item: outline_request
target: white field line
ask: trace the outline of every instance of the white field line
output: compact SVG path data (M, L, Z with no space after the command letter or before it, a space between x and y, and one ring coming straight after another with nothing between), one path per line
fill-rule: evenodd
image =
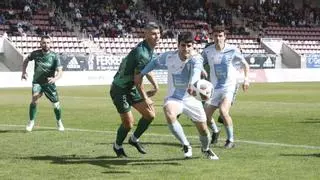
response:
M288 144L280 143L272 143L256 141L242 140L236 140L236 142L251 144L261 145L268 146L274 146L289 147L294 148L313 149L320 149L320 146L299 145ZM108 134L114 134L117 132L115 131L109 131L93 130L85 129L69 128L65 128L66 131L85 132L105 133ZM150 133L146 133L145 136L151 136L160 137L158 136L167 137L172 137L172 135L168 134L162 134ZM0 124L0 127L18 127L25 128L25 125L16 125L4 124ZM56 129L56 127L46 127L42 126L39 128L44 129ZM200 138L197 136L188 136L188 138L196 139Z

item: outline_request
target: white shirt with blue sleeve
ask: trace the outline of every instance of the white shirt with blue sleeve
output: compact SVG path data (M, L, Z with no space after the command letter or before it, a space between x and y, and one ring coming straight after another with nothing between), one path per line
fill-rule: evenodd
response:
M238 48L234 46L230 45L226 43L224 49L220 50L222 51L217 51L214 44L209 46L203 50L202 55L204 59L204 64L208 64L210 68L210 80L214 87L214 89L229 89L233 90L236 85L238 82L239 73L238 69L242 66L243 66L243 62L246 61L245 59Z
M154 69L163 69L167 68L168 72L168 86L167 97L175 98L181 100L186 97L190 96L187 91L189 84L193 84L200 79L200 75L203 68L203 59L201 55L197 53L193 55L188 59L184 61L180 59L178 51L169 51L162 54L155 59L150 62L141 72L142 76L146 74Z

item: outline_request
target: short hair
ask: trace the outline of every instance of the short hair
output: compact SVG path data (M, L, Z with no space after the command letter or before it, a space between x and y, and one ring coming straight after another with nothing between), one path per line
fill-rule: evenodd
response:
M216 26L213 28L213 32L218 33L224 32L226 35L226 28L223 26Z
M42 37L41 35L41 40L46 39L50 39L51 41L51 37L48 35L43 35Z
M193 32L183 32L179 34L178 37L178 44L180 44L182 42L188 43L192 42L193 44L194 40L194 37L192 33Z
M150 22L146 24L144 28L146 30L160 29L160 27L157 23L153 22Z

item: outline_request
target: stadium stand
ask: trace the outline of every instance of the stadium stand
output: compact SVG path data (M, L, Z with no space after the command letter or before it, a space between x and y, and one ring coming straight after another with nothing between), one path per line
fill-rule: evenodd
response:
M319 17L319 8L296 9L296 14L288 9L294 5L285 3L280 4L267 1L261 5L248 3L240 4L227 4L223 6L205 1L178 0L174 1L165 0L159 1L140 0L134 1L104 1L94 0L90 1L80 0L75 1L71 0L65 1L56 0L46 1L24 1L18 5L16 0L10 1L6 0L0 7L0 35L5 34L13 45L21 54L25 55L38 48L40 34L51 34L53 42L52 46L53 50L59 53L81 53L86 54L95 53L109 55L125 55L141 40L143 32L142 28L144 23L149 20L155 20L163 25L163 37L155 51L159 53L170 50L174 50L177 46L176 37L180 32L191 31L195 33L197 39L196 50L201 51L209 40L212 33L212 25L225 25L228 29L228 43L241 47L245 55L259 55L278 54L265 44L263 39L280 39L298 54L320 53L319 45L320 36ZM287 12L292 13L292 17L285 19ZM296 17L297 24L293 26L292 21ZM31 12L25 12L29 5ZM106 58L114 63L119 61ZM306 23L301 22L304 16ZM119 56L110 56L114 58L119 58Z

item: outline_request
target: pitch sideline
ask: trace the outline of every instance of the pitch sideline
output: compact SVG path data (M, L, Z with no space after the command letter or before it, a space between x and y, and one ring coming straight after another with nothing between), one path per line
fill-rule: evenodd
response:
M295 148L314 149L320 149L320 146L299 145L286 144L280 143L272 143L256 141L244 140L236 140L236 142L251 144L261 145L270 146L278 146ZM85 129L69 128L65 128L66 131L86 132L104 133L111 134L115 134L115 132L111 131L92 130ZM168 137L172 137L172 135L168 134L159 134L151 133L147 133L143 135L150 136L154 136L158 137L159 136ZM16 125L4 124L0 124L0 127L21 127L25 128L25 125ZM42 126L39 128L44 129L56 129L56 127L46 127ZM189 136L187 137L194 138L198 138L198 136Z

